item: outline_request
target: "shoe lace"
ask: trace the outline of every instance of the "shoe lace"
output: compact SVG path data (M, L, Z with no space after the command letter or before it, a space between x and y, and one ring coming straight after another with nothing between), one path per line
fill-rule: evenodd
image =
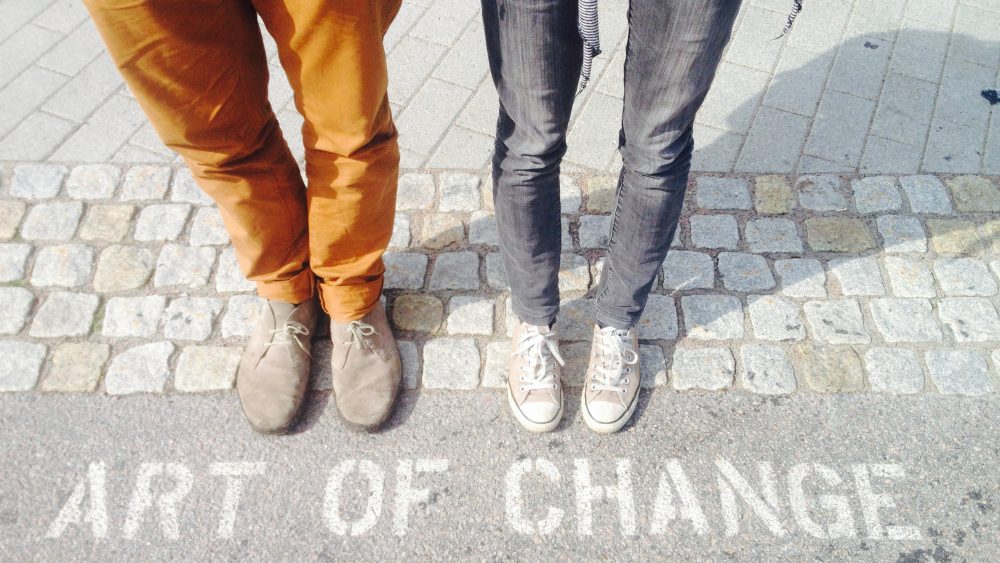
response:
M592 377L591 389L595 391L606 391L617 392L621 397L625 395L632 371L632 366L638 363L638 355L626 338L629 331L607 327L600 330L600 339L598 343L599 362Z
M271 331L271 340L266 344L265 351L275 344L285 344L293 342L308 355L312 357L310 352L303 343L301 338L310 336L310 330L302 324L292 321L288 321L282 326Z
M350 335L350 340L343 343L346 345L352 345L359 349L373 349L373 346L371 337L377 334L374 326L359 320L351 321L347 326L347 330Z
M526 326L521 336L516 349L517 355L521 357L520 389L522 392L543 389L557 389L553 360L561 366L566 364L559 352L557 336L553 333L542 334L537 327Z

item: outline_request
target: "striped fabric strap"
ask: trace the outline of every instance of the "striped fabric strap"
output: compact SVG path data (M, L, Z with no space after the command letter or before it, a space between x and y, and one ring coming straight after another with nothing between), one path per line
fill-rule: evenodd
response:
M598 21L597 0L578 0L578 30L582 40L584 52L579 91L583 91L589 81L591 73L593 58L601 53Z

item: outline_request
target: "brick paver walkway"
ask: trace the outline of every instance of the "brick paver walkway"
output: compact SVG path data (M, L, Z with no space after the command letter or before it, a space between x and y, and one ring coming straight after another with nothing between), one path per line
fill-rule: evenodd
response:
M644 383L679 389L744 389L754 393L847 392L990 394L1000 389L1000 181L1000 113L988 98L1000 81L1000 5L996 1L874 0L809 2L789 37L773 41L789 7L784 0L746 0L723 67L698 119L696 165L678 240L651 298L641 329ZM0 10L0 331L0 390L126 393L228 389L258 302L237 269L217 212L157 138L118 77L78 0L1 0ZM493 222L486 171L497 104L486 66L478 4L472 0L409 0L386 39L404 165L396 229L387 258L390 313L399 332L408 386L460 389L499 385L511 318ZM580 384L592 288L600 270L613 197L627 1L601 1L604 54L597 59L593 83L577 103L564 181L563 335L569 384ZM273 55L271 99L296 154L301 154L298 113ZM327 347L317 342L316 386L328 388Z

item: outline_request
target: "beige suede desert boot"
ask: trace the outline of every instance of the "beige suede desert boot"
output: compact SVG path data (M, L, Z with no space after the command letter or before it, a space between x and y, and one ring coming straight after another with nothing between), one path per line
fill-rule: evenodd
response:
M331 321L330 332L332 343L332 381L337 407L343 419L363 430L373 430L387 420L392 411L401 382L401 364L398 350L386 316L384 305L379 301L375 308L361 319L346 323Z
M311 355L311 338L316 322L318 306L314 298L297 305L276 301L269 301L264 304L258 323L250 338L238 369L236 385L243 412L251 427L261 433L284 433L292 425L303 401L310 373Z

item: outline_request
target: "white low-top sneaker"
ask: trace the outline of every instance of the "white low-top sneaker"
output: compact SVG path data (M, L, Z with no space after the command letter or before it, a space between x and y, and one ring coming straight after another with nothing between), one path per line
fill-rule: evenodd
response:
M627 331L611 327L601 328L595 324L590 358L581 400L581 413L588 427L597 432L610 433L620 430L634 414L637 405L640 379L637 329L634 327Z
M559 352L557 334L549 327L520 323L514 330L507 380L508 401L515 417L522 426L532 432L549 432L557 426L563 415L563 396L561 380L561 366L565 363Z

